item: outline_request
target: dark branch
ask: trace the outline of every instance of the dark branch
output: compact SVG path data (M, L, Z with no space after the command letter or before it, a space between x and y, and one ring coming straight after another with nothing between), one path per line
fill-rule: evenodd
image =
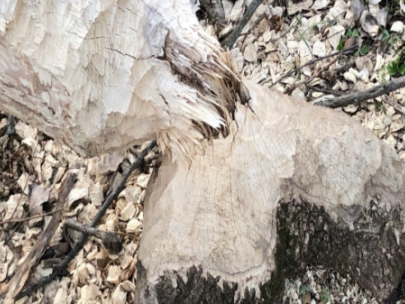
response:
M333 108L344 107L354 103L357 104L362 102L366 100L373 99L380 96L387 94L401 88L405 86L405 76L403 76L390 81L389 81L365 91L352 93L346 95L331 99L324 99L314 104L318 105Z
M224 40L223 45L224 46L230 49L231 49L241 33L243 29L251 18L258 7L262 4L263 0L253 0L253 1L250 5L245 13L239 22L236 26L233 32L229 35L227 39Z

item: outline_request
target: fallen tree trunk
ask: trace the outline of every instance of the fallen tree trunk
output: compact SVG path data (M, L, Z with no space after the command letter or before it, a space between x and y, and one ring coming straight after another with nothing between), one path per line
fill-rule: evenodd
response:
M188 1L111 1L97 5L96 1L61 2L57 1L36 3L11 1L2 6L0 29L0 108L30 123L86 156L121 149L155 137L164 153L149 185L145 206L144 232L140 246L137 288L137 303L231 303L244 299L246 303L271 302L280 295L285 277L289 277L309 264L321 264L349 274L381 300L387 299L400 282L405 269L404 256L404 166L398 156L369 131L345 115L320 107L315 107L241 79L234 70L227 54L221 52L218 42L200 28Z
M83 155L91 156L107 151L122 150L136 143L140 143L156 137L162 149L178 157L190 154L203 138L205 130L225 126L224 118L233 107L237 98L232 91L238 87L237 78L228 67L226 55L221 54L219 44L214 38L205 33L199 25L188 1L124 1L108 0L99 5L94 1L28 3L12 0L2 5L0 13L0 74L1 109L23 118L56 139L60 140Z

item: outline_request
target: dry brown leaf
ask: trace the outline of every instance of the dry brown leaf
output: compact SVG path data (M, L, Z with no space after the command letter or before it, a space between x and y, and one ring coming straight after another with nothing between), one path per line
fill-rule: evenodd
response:
M278 15L274 15L269 19L270 29L271 30L275 30L277 32L281 30L283 26L284 21L282 17Z
M21 194L17 194L15 195L11 195L6 203L5 214L3 218L3 221L15 220L22 219L24 214L24 209L23 207L28 201L26 196Z

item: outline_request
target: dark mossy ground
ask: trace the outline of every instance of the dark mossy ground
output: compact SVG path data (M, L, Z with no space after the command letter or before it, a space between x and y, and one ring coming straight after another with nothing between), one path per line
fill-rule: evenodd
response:
M359 207L353 206L344 211L356 215L356 219L353 224L354 230L350 229L347 223L333 221L323 208L319 208L310 204L290 202L281 204L278 213L278 240L275 254L277 267L272 275L272 279L260 287L261 293L260 297L252 290L246 290L244 294L234 297L238 286L224 281L222 289L218 284L219 277L215 278L210 275L202 275L202 270L195 267L189 269L187 283L178 276L177 281L177 286L173 286L169 275L162 276L158 284L150 291L146 285L146 274L140 262L138 265L138 288L143 289L138 295L142 295L140 303L155 303L153 299L162 304L205 304L262 303L267 304L280 303L284 290L285 279L302 275L307 265L322 265L334 269L344 275L348 274L363 287L373 291L374 295L382 301L391 303L402 295L395 288L400 284L402 275L405 271L405 258L404 249L405 239L401 238L399 247L395 236L394 229L401 229L399 211L392 210L388 213L378 209L376 203L372 201L369 209L365 210ZM393 291L393 296L389 301L388 298Z

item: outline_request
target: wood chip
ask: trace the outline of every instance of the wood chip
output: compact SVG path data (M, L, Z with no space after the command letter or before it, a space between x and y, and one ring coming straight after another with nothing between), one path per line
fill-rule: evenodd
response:
M246 47L244 53L244 59L249 62L256 62L257 60L257 53L255 48L253 44L254 43L249 43Z

